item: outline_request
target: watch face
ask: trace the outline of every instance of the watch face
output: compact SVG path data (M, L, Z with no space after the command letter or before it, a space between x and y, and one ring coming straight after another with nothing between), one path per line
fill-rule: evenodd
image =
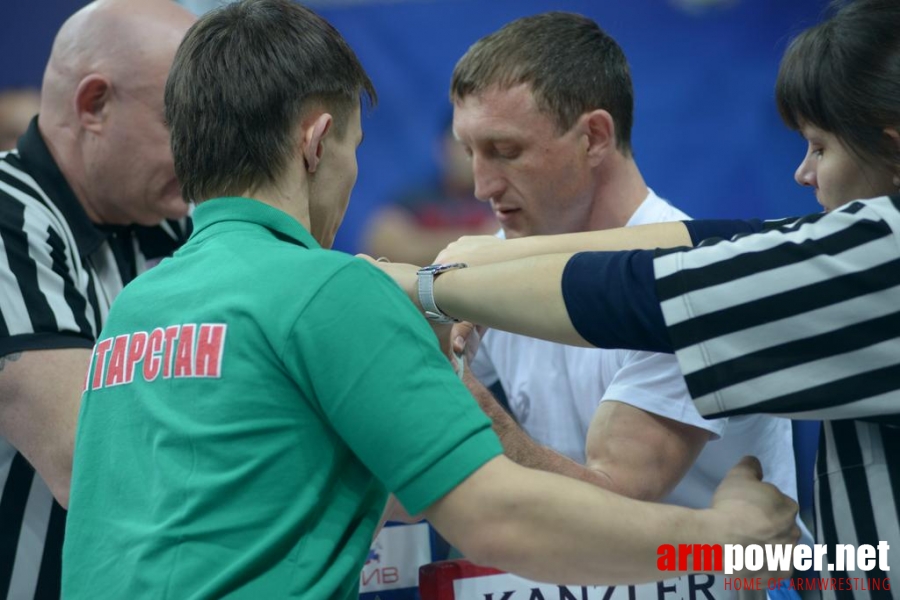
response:
M447 264L436 264L423 267L418 272L425 273L430 273L435 274L440 273L451 270L467 267L467 264L463 263L451 263Z

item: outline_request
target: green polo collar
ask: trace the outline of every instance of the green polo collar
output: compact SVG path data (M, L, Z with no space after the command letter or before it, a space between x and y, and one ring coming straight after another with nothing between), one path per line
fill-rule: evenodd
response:
M320 245L306 229L303 225L286 213L272 206L257 200L241 197L225 197L205 201L197 206L192 215L194 229L191 238L195 237L213 224L231 221L257 224L289 238L310 249L320 249Z

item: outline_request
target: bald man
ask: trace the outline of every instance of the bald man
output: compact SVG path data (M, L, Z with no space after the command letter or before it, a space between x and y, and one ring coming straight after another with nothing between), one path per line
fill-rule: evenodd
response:
M176 48L195 17L172 2L153 0L98 0L73 15L58 32L44 76L39 113L13 151L0 156L0 486L0 598L58 597L64 512L68 499L75 423L89 355L113 299L128 281L176 248L187 236L184 218L188 210L176 180L163 113L163 89Z

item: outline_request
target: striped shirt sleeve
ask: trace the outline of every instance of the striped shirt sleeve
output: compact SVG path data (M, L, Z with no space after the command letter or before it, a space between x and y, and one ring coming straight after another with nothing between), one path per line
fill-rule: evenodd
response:
M19 351L52 348L93 347L93 330L87 314L88 306L84 291L88 277L72 252L71 234L61 220L43 200L38 192L8 170L0 173L0 356Z
M768 231L656 257L654 266L659 304L685 379L699 409L706 417L765 412L805 419L859 419L896 423L900 407L900 269L900 198L884 198L851 204L833 213L814 215Z

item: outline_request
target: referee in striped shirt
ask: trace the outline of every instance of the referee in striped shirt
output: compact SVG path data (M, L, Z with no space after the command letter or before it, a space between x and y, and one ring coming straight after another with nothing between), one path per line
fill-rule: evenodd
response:
M0 598L50 598L59 597L61 551L78 405L90 353L113 299L128 281L176 248L186 237L187 209L175 177L163 113L163 88L176 48L195 17L174 3L149 0L100 0L75 13L58 31L44 77L40 112L12 152L0 153L0 492Z

